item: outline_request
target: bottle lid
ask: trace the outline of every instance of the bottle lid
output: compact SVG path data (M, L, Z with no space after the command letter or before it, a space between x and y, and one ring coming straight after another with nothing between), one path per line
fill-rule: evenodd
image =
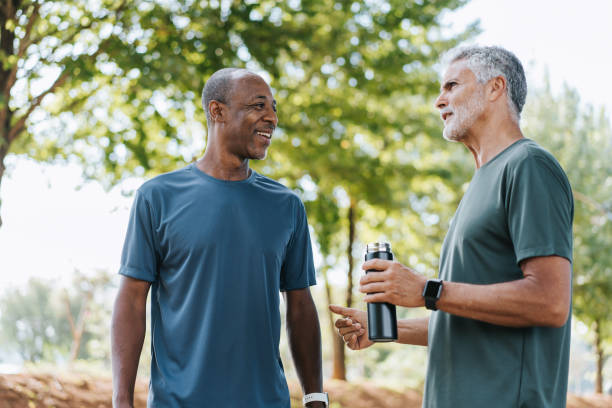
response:
M385 242L375 242L377 243L373 243L367 244L366 248L366 252L368 253L375 252L390 252L391 250L390 244Z

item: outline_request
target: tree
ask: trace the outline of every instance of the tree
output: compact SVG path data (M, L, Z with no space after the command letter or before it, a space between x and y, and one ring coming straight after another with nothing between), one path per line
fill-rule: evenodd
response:
M24 361L34 362L66 360L71 363L78 359L101 359L108 360L108 353L100 352L100 348L107 349L104 339L108 337L110 313L109 291L112 287L110 277L106 272L100 271L91 276L75 271L72 286L63 288L54 282L37 279L31 279L25 287L15 290L7 290L0 299L0 321L1 333L0 338L4 349L16 351Z
M57 355L63 353L70 340L67 328L67 321L61 317L61 306L52 298L53 290L51 283L34 279L29 281L28 286L19 290L5 291L0 301L0 321L2 342L5 350L13 350L25 361L37 362L43 360L54 360Z
M354 292L353 277L360 222L381 234L380 226L393 217L421 216L435 204L424 205L422 199L432 185L446 184L456 191L452 164L443 171L427 159L441 153L440 123L430 104L440 85L433 67L441 53L472 33L471 28L459 39L445 39L440 33L437 19L442 10L459 6L458 2L424 2L421 6L394 0L387 9L379 4L338 3L333 9L315 14L317 29L307 34L306 48L299 43L290 43L291 52L279 55L288 71L272 84L278 89L277 98L287 102L279 105L282 131L275 139L270 159L257 165L264 173L271 174L302 192L323 256L322 271L337 268L340 260L347 273L344 305L352 307ZM332 378L346 379L343 341L334 335L335 353ZM413 222L385 228L396 233L412 229L416 235L427 236L425 229ZM437 231L434 240L441 243L442 236ZM328 301L332 303L331 292L327 286ZM374 217L362 218L366 212L373 213Z
M576 91L566 86L557 96L553 94L547 80L544 87L533 92L524 114L526 136L534 139L553 152L565 170L572 186L575 205L574 227L573 296L573 314L592 329L597 366L595 386L596 392L601 393L603 388L603 367L610 354L612 332L610 299L612 299L612 207L612 127L603 109L598 111L589 106L583 107Z
M106 322L110 321L110 308L101 306L109 303L110 298L109 291L112 287L111 282L111 276L106 272L101 270L90 277L76 270L73 276L73 282L71 290L65 288L60 296L64 307L64 315L69 324L71 339L69 362L74 362L79 356L86 357L94 355L91 350L81 350L91 340L101 341L108 338L108 326ZM107 340L104 344L108 344Z
M346 231L346 239L334 238L333 254L345 253L347 276L346 305L352 304L354 253L359 221L369 207L411 211L428 179L452 181L450 172L415 167L410 160L428 155L429 135L439 134L438 119L431 114L431 97L437 90L437 76L433 68L441 53L476 31L472 26L456 38L446 38L439 26L439 14L464 4L465 0L356 2L315 0L275 1L211 1L101 0L92 5L75 0L7 0L1 12L0 85L4 91L0 106L0 182L4 169L2 162L8 151L46 161L69 160L80 162L86 175L109 185L129 175L151 175L178 167L202 152L205 119L198 95L207 77L224 66L242 66L267 73L276 92L282 128L276 132L270 159L256 166L263 173L280 177L296 189L309 179L316 187L316 194L328 201L309 206L336 211L335 231ZM344 360L341 354L336 359L334 377L344 378ZM314 225L321 225L327 216L316 210L311 217ZM422 190L408 191L406 185L421 185Z

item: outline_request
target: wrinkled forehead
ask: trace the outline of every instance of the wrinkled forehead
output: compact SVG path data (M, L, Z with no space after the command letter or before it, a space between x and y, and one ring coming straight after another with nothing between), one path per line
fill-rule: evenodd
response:
M443 83L447 81L452 78L463 78L471 76L469 75L474 75L472 71L468 66L467 61L462 59L451 62L447 67L443 76Z

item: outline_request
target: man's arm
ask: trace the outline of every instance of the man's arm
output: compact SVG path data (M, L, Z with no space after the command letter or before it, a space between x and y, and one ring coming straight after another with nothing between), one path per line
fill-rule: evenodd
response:
M345 317L336 320L335 325L338 330L339 335L343 338L348 347L353 350L360 350L368 347L375 343L368 339L367 313L358 309L342 307L335 305L330 305L330 311ZM398 338L397 343L406 344L427 346L428 342L428 329L429 317L424 318L402 319L398 321Z
M543 326L552 327L561 327L567 322L571 295L571 264L567 259L557 256L527 258L521 264L523 278L513 281L487 285L479 285L444 281L441 297L437 303L437 309L456 315L498 325L513 327ZM396 262L386 261L377 259L365 262L362 268L382 270L383 272L366 274L361 280L360 291L369 294L365 296L365 302L379 302L383 301L406 307L417 307L425 305L421 294L427 278L407 267Z
M133 407L134 389L139 359L143 344L146 328L146 300L151 282L144 281L122 276L120 285L114 306L111 327L111 343L113 386L113 404L114 408Z
M323 392L321 345L320 329L317 311L308 288L283 292L286 304L286 320L289 343L295 366L304 394ZM323 402L311 402L306 406L316 408L325 406Z

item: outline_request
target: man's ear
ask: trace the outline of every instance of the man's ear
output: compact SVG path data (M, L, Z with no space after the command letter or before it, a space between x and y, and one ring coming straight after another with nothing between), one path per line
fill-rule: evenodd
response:
M210 117L213 122L224 122L226 114L226 106L222 103L216 100L211 100L208 105Z
M488 84L488 89L487 96L490 102L493 102L506 94L507 84L506 79L502 76L498 76L491 79Z

